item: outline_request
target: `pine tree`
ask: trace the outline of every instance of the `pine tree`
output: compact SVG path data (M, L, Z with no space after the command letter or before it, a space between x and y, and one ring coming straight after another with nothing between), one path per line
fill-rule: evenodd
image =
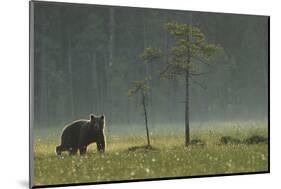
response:
M208 43L205 38L205 36L198 27L192 26L191 25L174 22L169 22L165 24L165 28L175 41L169 52L169 58L168 62L160 72L160 77L167 79L173 79L179 76L183 76L185 79L185 144L187 147L190 143L189 115L189 79L194 79L191 77L202 75L207 73L199 73L195 64L199 62L194 59L200 60L206 62L214 55L222 50L222 48L214 44ZM143 53L143 56L147 56L146 59L154 59L159 57L159 53L161 50L154 49L150 47L145 50L146 53ZM197 81L196 83L200 85Z

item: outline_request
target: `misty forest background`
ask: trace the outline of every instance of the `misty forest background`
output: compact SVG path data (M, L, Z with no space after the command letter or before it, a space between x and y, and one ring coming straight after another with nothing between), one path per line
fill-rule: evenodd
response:
M162 26L169 21L191 24L200 28L210 43L219 44L224 50L224 58L213 60L200 69L209 73L195 78L203 87L190 80L190 122L205 123L211 121L267 121L268 103L268 34L267 17L225 14L149 9L101 6L91 6L59 4L43 4L37 3L35 11L35 51L34 68L34 116L35 128L61 128L66 124L76 119L87 118L90 113L105 114L108 128L113 130L124 129L138 125L144 125L143 112L139 97L130 99L127 94L133 80L143 79L147 76L153 76L149 83L151 88L148 98L148 120L151 128L161 128L161 125L177 125L184 129L184 103L185 95L184 78L180 77L173 80L163 80L153 74L162 68L168 61L167 52L175 41ZM155 62L144 64L138 55L148 46L162 49L165 56Z

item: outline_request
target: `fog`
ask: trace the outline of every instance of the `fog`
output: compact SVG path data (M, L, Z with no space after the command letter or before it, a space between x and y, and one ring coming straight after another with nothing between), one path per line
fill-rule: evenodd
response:
M34 92L34 119L35 127L54 128L60 128L76 119L87 119L92 112L97 115L105 114L107 125L116 129L118 126L122 130L132 126L144 124L143 110L140 96L128 97L127 93L132 81L151 76L150 87L147 104L149 126L153 128L163 125L180 125L184 128L185 98L185 90L184 77L180 76L172 80L161 79L156 75L163 65L167 64L167 56L148 64L144 64L138 55L147 47L162 48L164 55L174 42L174 38L170 36L162 25L170 20L197 26L205 35L207 41L221 46L225 52L223 56L203 64L197 62L200 68L209 74L200 75L189 81L189 100L190 122L214 122L227 121L232 122L255 121L267 121L268 117L268 17L183 11L101 6L90 5L50 4L35 2L35 16L34 27L35 31L34 52Z

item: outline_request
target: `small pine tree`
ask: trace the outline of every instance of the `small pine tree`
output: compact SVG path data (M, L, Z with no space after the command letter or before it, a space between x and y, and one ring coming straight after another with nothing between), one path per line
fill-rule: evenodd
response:
M151 146L150 141L149 131L148 124L147 107L147 94L149 90L149 86L148 83L149 79L147 77L146 79L140 80L136 80L132 82L132 85L128 92L128 95L129 97L132 96L139 94L141 95L142 99L142 104L144 112L145 126L146 130L147 142L148 146Z
M147 139L148 147L151 147L150 140L148 122L147 103L147 95L149 92L150 87L149 86L150 77L146 77L145 79L140 80L136 80L132 82L132 85L128 92L128 96L133 96L139 94L141 95L142 102L141 103L143 108L144 114L145 124ZM156 49L151 47L149 47L145 49L139 56L145 64L146 63L147 63L157 59L161 56L162 53L160 49Z

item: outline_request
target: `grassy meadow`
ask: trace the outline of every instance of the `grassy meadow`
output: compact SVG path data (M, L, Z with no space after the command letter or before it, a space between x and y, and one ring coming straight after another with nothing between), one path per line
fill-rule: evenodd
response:
M130 135L124 132L117 132L111 131L107 138L107 146L105 154L97 153L95 144L89 145L87 155L83 156L69 156L67 152L60 156L55 156L55 147L60 141L59 137L60 131L51 129L42 131L37 133L35 129L34 148L34 175L33 184L37 186L40 185L95 182L138 179L157 178L187 176L232 173L268 171L268 143L254 144L220 144L220 138L224 136L230 136L238 138L242 141L253 135L257 135L267 137L267 124L261 123L245 123L241 124L227 123L220 123L202 127L198 126L191 127L191 139L200 139L204 143L199 145L194 144L184 148L184 137L182 129L176 131L167 129L151 129L151 143L153 147L151 150L141 148L134 150L129 150L131 147L142 146L146 144L145 132L134 133Z

